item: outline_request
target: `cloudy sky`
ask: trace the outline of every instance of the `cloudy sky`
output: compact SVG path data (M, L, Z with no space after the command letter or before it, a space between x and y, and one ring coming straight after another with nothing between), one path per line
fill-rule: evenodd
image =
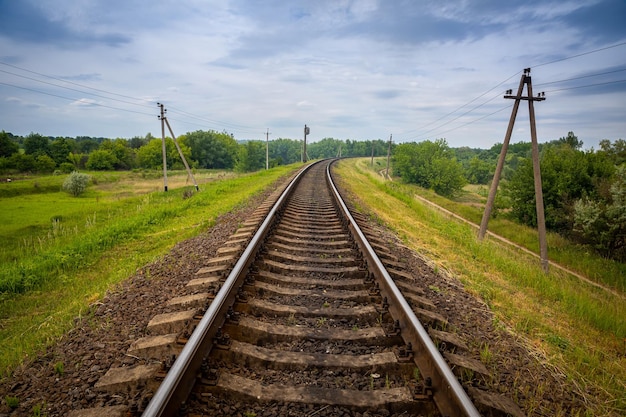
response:
M22 136L32 132L55 136L94 136L130 138L150 133L160 137L157 102L164 102L174 134L211 129L233 133L237 139L264 139L268 127L272 138L301 139L304 123L311 127L310 141L329 137L360 140L393 138L398 142L445 138L451 146L488 147L503 140L513 102L502 97L506 89L517 89L523 69L530 66L534 92L546 91L546 101L535 103L539 141L554 140L572 131L590 148L603 139L626 139L626 2L622 0L308 0L0 0L0 129ZM520 109L512 142L531 140L526 102Z

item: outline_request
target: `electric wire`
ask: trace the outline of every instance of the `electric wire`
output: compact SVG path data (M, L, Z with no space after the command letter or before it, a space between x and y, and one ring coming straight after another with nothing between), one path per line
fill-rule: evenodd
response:
M436 130L446 126L457 120L462 117L470 113L488 103L501 96L502 92L500 92L488 100L459 115L453 119L439 126L429 130L420 135L408 139L415 139L419 137L425 136L429 133ZM450 130L443 132L438 133L440 134L449 132ZM462 126L473 123L474 122L470 122L463 125ZM485 117L481 117L481 119L483 118Z
M439 118L434 121L415 129L403 132L400 136L420 130L442 120L460 110L496 88L507 82L512 78L521 73L521 70L510 77L473 99L445 115ZM622 46L626 45L626 41L620 43L592 50L551 61L531 66L531 68L540 67L580 57ZM534 86L536 87L563 82L603 75L625 71L625 68L577 77L569 79L537 84ZM575 89L625 82L624 81L613 81L602 83L591 84L584 86L571 87L546 91L551 92L563 91ZM474 110L491 101L496 98L494 96L492 99L435 128L424 133L429 133L440 128L447 126L461 117L470 113ZM437 132L434 136L441 135L475 122L503 110L503 108L491 114L451 129L441 132ZM407 139L416 139L424 136L426 134L421 134Z
M444 134L458 129L474 123L496 114L512 107L513 105L514 104L509 104L493 112L476 119L470 121L450 129L442 132L439 134Z
M545 93L549 93L593 87L607 85L622 83L626 83L626 79L583 85L579 86L567 87L545 91ZM437 132L436 136L445 134L481 120L498 113L512 106L511 104L494 112L450 129L443 131ZM433 130L446 126L464 115L483 105L480 105L459 116L448 123L446 123L421 135L410 138L408 139L416 139L424 137L424 138L428 137L426 134ZM551 84L573 80L569 79L567 80L563 80L547 83L538 84L535 86ZM603 75L608 73L619 72L618 70L593 75ZM578 77L572 79L588 78L588 76ZM494 96L490 101L496 98L498 96ZM488 103L486 102L482 104Z
M83 88L103 93L109 95L107 96L47 81L42 80L13 72L0 69L0 72L44 84L104 99L146 108L152 108L152 105L147 104L147 100L92 87L82 84L34 71L4 62L0 61L0 64L22 71L42 77ZM181 109L177 109L170 106L174 113L178 113L205 122L209 125L219 125L229 130L247 134L252 133L257 133L257 129L247 126L213 120L187 112ZM81 100L47 92L32 88L24 87L13 84L3 82L2 84L36 93L78 102ZM88 103L95 105L116 110L128 111L132 113L147 115L147 113L129 110L96 102ZM176 119L183 123L198 126L206 129L207 125ZM108 97L113 96L121 97L140 102L136 103L112 97Z
M556 92L570 90L585 88L599 86L614 84L622 83L626 82L626 78L621 80L617 80L599 83L585 85L579 86L568 87L552 90L545 91L546 93L551 92Z
M587 78L604 75L615 73L619 72L626 71L626 68L622 68L616 70L608 71L600 73L592 74L560 80L535 84L535 87L537 87L554 84L571 81Z
M409 133L417 131L427 127L453 114L477 100L507 82L512 78L521 73L521 71L517 72L483 93L471 100L460 106L454 110L447 114L429 123L418 128L402 132L399 135L400 137ZM488 102L494 99L495 97L487 101ZM457 116L453 121L459 118ZM478 106L474 108L481 107ZM433 129L428 132L433 130Z
M5 70L0 69L0 72L59 88L61 88L104 99L147 108L152 108L152 104L148 104L147 100L92 87L24 68L0 61L0 64L32 74L95 91L132 100L138 101L141 103L135 103L119 99L50 82ZM248 126L208 119L170 106L167 106L176 113L179 113L196 119L205 122L209 125L219 125L228 129L244 133L256 133L258 129ZM73 99L68 97L39 90L2 82L5 85L37 93L72 101L80 101L80 99ZM89 104L97 105L101 107L147 115L147 113L123 109L118 107L106 105L100 103L94 102ZM181 122L205 128L209 128L207 125L190 122L186 122L182 119Z
M26 79L49 85L60 88L62 88L81 93L109 100L120 102L127 104L143 107L153 107L146 104L140 104L127 101L113 98L94 93L89 92L69 87L60 85L45 81L36 79L31 77L14 73L0 69L0 72L5 73Z
M168 111L173 111L180 114L199 120L212 124L216 124L221 125L232 128L236 128L240 130L249 130L252 132L256 132L258 129L254 127L232 123L226 122L222 122L210 119L205 117L190 113L178 108L174 107L168 105L167 107Z
M125 98L144 102L147 100L133 97L96 88L81 84L61 78L56 77L48 75L34 71L14 65L4 62L0 61L0 64L24 71L33 74L63 82L96 91Z
M107 94L141 102L140 104L101 95L49 82L3 70L1 72L57 87L127 104L144 107L149 107L146 100L95 88L89 86L38 72L0 61L0 64L29 73L87 89ZM510 80L522 71L519 71L506 79L450 112L421 127L402 132L400 136L415 132L432 125L454 114ZM180 109L169 107L175 112L211 124L221 125L240 132L257 132L256 128L248 126L214 120L193 114ZM626 41L616 44L534 65L530 68L535 68L553 64L626 45ZM624 71L625 68L611 71L538 84L534 85L537 87ZM497 97L495 96L490 99L478 105L441 125L427 131L428 133L447 126L462 117L485 105ZM10 83L0 82L1 84L37 93L56 97L75 102L79 100L35 89L15 85ZM568 87L548 91L554 92L599 86L620 83L626 80L618 80L581 86ZM111 106L96 102L92 102L88 104L111 109L146 115L147 113ZM454 128L438 133L438 135L452 131L502 111L502 109ZM200 126L205 126L191 122L186 122L183 119L182 123L194 124ZM423 136L419 135L414 138Z
M532 66L531 68L535 68L552 64L559 62L561 62L572 59L591 54L622 46L626 45L626 41L620 43L605 47L600 48L593 50L577 54L562 58Z
M173 118L168 115L167 118L170 122L174 122L180 124L200 127L200 128L209 130L218 131L214 128L209 126L205 123L202 124L197 122L187 120L178 118ZM248 135L252 132L235 129L230 129L230 131L224 131L227 133L236 133L239 135L243 136L244 134ZM255 131L251 133L256 133Z
M30 88L7 83L0 81L0 84L37 93L68 100L72 102L80 102L84 104L102 107L126 112L133 113L150 116L154 117L154 114L145 113L143 112L116 107L103 104L96 102L81 102L80 99L72 98L56 94L34 89Z

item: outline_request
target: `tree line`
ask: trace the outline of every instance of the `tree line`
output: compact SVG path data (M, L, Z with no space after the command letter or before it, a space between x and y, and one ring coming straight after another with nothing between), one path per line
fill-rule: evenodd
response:
M619 139L614 142L602 140L598 149L582 150L582 143L572 131L564 137L539 145L546 223L548 228L578 242L589 245L605 256L626 262L626 141ZM129 139L48 137L35 133L22 137L2 131L0 135L0 172L9 175L16 172L61 173L84 170L162 169L162 140L149 135ZM392 172L408 183L414 183L449 197L459 194L467 183L487 185L491 180L503 145L497 144L488 149L463 147L450 148L444 138L433 141L392 144ZM247 172L266 168L266 143L262 141L237 141L227 132L199 131L182 134L178 139L182 153L193 168L222 169ZM522 224L536 227L536 217L530 141L509 145L501 185L492 216L504 215ZM388 143L382 140L360 141L325 138L307 145L307 159L361 156L387 156ZM269 141L269 163L271 167L301 161L302 140L280 138ZM166 138L167 169L183 169L182 161L172 139Z
M153 137L149 132L145 137L134 137L130 139L81 137L72 138L43 136L37 133L32 133L24 137L1 131L0 136L0 172L7 174L18 172L51 173L57 171L65 174L77 170L107 170L160 169L162 165L162 139ZM235 170L241 172L252 172L266 167L266 142L254 140L237 142L228 132L206 131L199 130L181 135L177 139L183 154L193 168ZM388 144L382 140L366 141L340 140L332 138L326 138L307 146L307 159L334 157L340 154L344 156L370 156L373 151L376 156L386 155ZM302 144L300 140L280 138L269 141L269 160L270 166L290 164L301 160ZM183 169L184 167L172 138L166 138L166 159L168 169Z
M626 141L619 139L614 142L607 140L600 141L598 150L582 150L583 144L572 131L564 137L539 145L543 195L547 228L579 243L590 245L602 255L621 261L626 261ZM487 185L492 179L503 144L496 144L491 149L450 148L444 139L415 143L405 143L396 146L393 152L393 173L409 183L414 183L448 197L459 194L467 183ZM537 226L535 195L530 141L509 145L502 177L501 188L497 196L493 216L504 215L524 225Z

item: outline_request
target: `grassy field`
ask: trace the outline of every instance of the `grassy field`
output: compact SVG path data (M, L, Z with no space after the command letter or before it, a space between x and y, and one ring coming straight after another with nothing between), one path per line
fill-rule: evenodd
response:
M419 187L384 180L377 172L385 162L379 161L371 168L368 159L342 160L337 170L345 182L374 216L397 233L406 245L460 279L468 291L481 297L494 312L497 325L507 328L524 338L549 364L562 372L580 388L580 394L588 398L590 405L589 415L623 415L626 411L626 300L624 292L625 269L623 264L607 261L554 235L548 236L550 259L609 287L609 291L590 285L571 275L551 267L550 274L544 274L537 259L490 237L479 243L474 228L418 200L416 196L420 195L473 222L480 222L483 197L470 190L454 201L445 199ZM489 229L532 250L538 250L536 230L514 224L501 216L490 223Z
M0 377L6 375L25 358L36 353L71 328L74 318L81 315L89 305L102 297L109 288L130 276L139 268L167 252L177 242L194 236L210 227L219 215L230 211L264 189L280 177L292 172L298 165L293 165L245 175L223 172L203 171L195 175L200 187L198 194L183 172L169 174L169 192L163 192L163 183L159 173L135 173L129 172L91 173L93 182L86 193L77 198L60 191L65 176L26 178L0 184L0 330Z

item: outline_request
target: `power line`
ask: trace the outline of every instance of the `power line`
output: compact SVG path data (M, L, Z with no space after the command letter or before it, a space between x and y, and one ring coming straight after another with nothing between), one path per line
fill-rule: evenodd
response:
M427 124L415 129L403 132L399 135L403 135L420 130L429 126L451 115L482 97L507 82L512 78L516 76L522 72L518 70L518 72L509 77L488 90L471 100L464 104L447 114ZM443 126L457 119L462 116L462 115L443 125ZM483 104L485 104L490 101L496 97L494 97ZM478 106L473 109L479 108ZM433 130L432 128L429 132Z
M422 136L427 136L425 135L433 131L446 126L477 109L499 97L501 93L498 93L490 99L478 105L462 114L459 115L453 119L439 126L429 130L420 135L413 137L416 138ZM448 132L447 130L446 132L439 133L442 134ZM466 123L469 124L474 122L469 122L471 123Z
M401 134L402 135L420 130L448 117L487 94L521 73L521 70L510 77L473 99L443 116L429 123L418 128L406 131ZM613 45L592 50L532 66L532 68L540 67L599 52L626 45L626 41ZM570 79L538 84L535 86L540 86L590 77L609 74L626 70L626 69L618 69L620 70L609 71L601 73L578 77L575 77ZM486 102L439 126L426 132L427 133L448 125L464 115L470 113L485 104L494 99L495 97ZM557 91L561 91L569 89L582 88L622 82L621 80L613 82L593 84L586 86L567 88L556 90L551 90L552 92ZM456 129L459 127L439 133L437 134L440 135ZM482 119L479 119L460 126L461 127ZM412 138L423 136L419 135ZM496 113L503 110L499 110L494 113Z
M0 84L37 93L59 98L67 100L74 102L80 101L80 99L72 98L38 90L30 88L7 83L0 81ZM154 114L151 114L132 110L120 108L118 107L110 106L95 102L90 102L89 105L92 105L121 111L139 114L143 115L154 116Z
M537 64L531 67L535 68L555 63L560 62L579 57L591 54L610 49L626 45L626 41L617 44L589 51L583 53L577 54L563 58L558 59L540 64Z
M470 121L455 127L444 131L439 132L437 135L442 135L456 130L484 119L510 108L513 105L511 104L497 110L493 112Z
M621 83L622 83L626 82L626 79L621 79L623 80L618 80L600 83L591 84L579 86L569 87L558 89L546 91L547 92L554 92L570 90L584 88L599 86Z
M24 71L33 74L63 82L96 91L102 92L104 93L138 101L144 101L146 100L125 95L104 90L95 88L74 82L60 78L44 74L34 71L17 66L4 62L0 61L0 64Z
M95 91L109 95L121 97L141 102L142 103L135 103L82 90L42 80L13 72L0 69L1 72L33 81L53 86L54 87L61 88L105 99L142 107L152 108L152 104L147 104L146 100L101 89L94 88L89 86L27 69L4 62L0 61L0 64L32 74ZM220 125L232 130L236 130L242 132L258 132L257 128L209 119L190 113L180 109L172 108L170 105L170 110L174 110L174 113L178 113L212 124ZM67 97L31 88L23 87L7 83L1 83L6 85L38 93L73 101L78 100ZM128 110L96 103L94 105L141 114L147 114L140 112L135 112ZM182 121L184 123L193 124L207 129L207 126L195 123Z
M176 118L168 117L168 119L173 120L179 123L187 125L196 126L201 128L204 129L216 130L215 128L200 123L182 119ZM246 134L255 133L259 133L256 131L245 131L237 129L231 129L232 133L238 133L242 135Z
M65 86L60 85L45 81L7 71L0 69L0 72L12 75L26 79L49 85L60 88L69 89L67 90L75 91L80 93L115 101L121 102L127 104L143 107L153 107L146 104L140 104L118 99L113 98L94 93L88 92Z
M626 71L626 68L621 68L623 69L619 69L600 73L576 77L555 81L538 84L534 85L537 87L538 86L543 86L553 84L570 81L587 78L604 75L615 73L619 72Z
M202 116L196 115L177 108L176 107L168 106L168 110L176 112L174 113L179 113L187 116L192 118L211 123L223 125L227 127L240 129L241 130L249 130L254 133L260 129L254 127L236 124L227 122L223 122L206 118Z

